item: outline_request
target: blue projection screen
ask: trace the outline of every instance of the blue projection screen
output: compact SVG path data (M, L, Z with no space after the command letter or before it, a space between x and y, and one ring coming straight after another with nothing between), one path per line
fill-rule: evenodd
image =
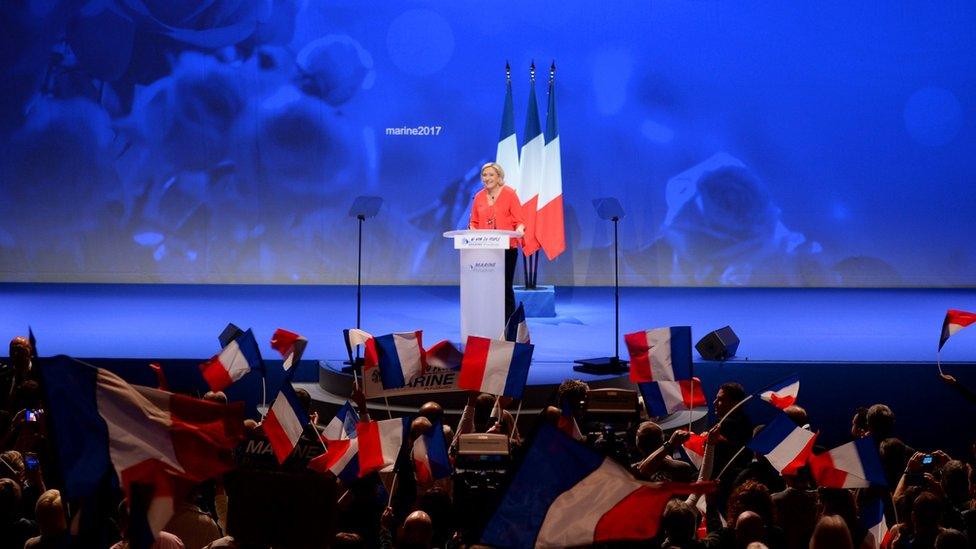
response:
M555 60L567 249L555 262L541 261L540 282L567 285L612 284L612 227L592 210L594 197L619 197L627 213L621 224L621 282L628 285L713 286L959 287L976 285L976 166L976 3L817 2L783 3L714 0L594 3L555 1L390 2L109 0L86 2L54 1L5 2L0 13L0 186L0 281L347 284L355 281L357 222L347 214L356 195L379 195L386 199L378 217L365 222L365 282L376 284L441 284L457 282L456 254L441 232L465 226L481 164L495 158L505 91L505 62L512 62L516 125L521 140L527 106L530 62L540 65L536 90L545 117L548 67Z

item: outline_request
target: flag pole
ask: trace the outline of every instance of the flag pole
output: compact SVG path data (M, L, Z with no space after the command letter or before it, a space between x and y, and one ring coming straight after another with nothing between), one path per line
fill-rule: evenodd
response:
M726 464L723 468L712 480L718 480L722 476L735 460L746 448L746 446L742 446L733 456Z
M514 437L514 436L517 431L517 423L520 412L522 405L522 401L521 398L514 417L512 431L509 438L510 445Z
M941 352L940 350L937 350L937 366L940 377L945 375L941 367L941 360L940 356Z
M398 472L395 472L392 482L388 502L388 507L392 507L392 500L394 496L398 478Z
M536 289L536 265L533 261L534 254L531 255L525 255L525 261L528 266L528 274L529 280L526 285L527 290L531 289L532 290ZM536 67L533 59L530 65L530 86L534 91L535 85Z

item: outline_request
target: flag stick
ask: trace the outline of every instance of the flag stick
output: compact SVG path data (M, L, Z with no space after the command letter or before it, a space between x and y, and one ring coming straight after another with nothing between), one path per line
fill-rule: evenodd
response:
M517 431L517 423L519 415L522 405L522 401L520 398L519 403L516 411L513 422L512 432L511 432L509 441L511 442L514 438L514 436Z
M266 379L262 374L262 408L266 411L262 415L262 419L267 413L267 409L268 409L267 405L266 392Z
M347 488L342 495L343 496L340 496L336 502L337 506L342 503L345 498L352 492Z
M388 507L392 507L392 500L395 493L397 482L398 476L398 472L395 472L392 482L388 502Z
M937 351L937 366L940 376L945 376L941 367L940 351L941 350Z
M384 401L388 411L389 419L393 419L392 412L392 410L389 403L387 395L384 394Z
M734 461L746 448L746 446L742 446L727 463L719 473L712 480L718 480L726 471L729 467Z

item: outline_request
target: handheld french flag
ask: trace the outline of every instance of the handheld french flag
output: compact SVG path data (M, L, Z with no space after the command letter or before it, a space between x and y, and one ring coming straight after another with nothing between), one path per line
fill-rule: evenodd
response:
M462 361L463 355L454 344L447 340L443 340L436 343L425 351L425 362L428 368L432 369L451 370L457 370L460 366Z
M707 436L691 433L689 437L682 445L682 449L689 460L697 469L701 469L704 459L706 440Z
M283 370L288 371L300 361L308 342L307 338L296 333L280 328L274 332L270 343L272 348L279 352L283 359Z
M526 320L523 303L520 302L517 308L508 320L503 333L501 339L521 343L530 343L530 335Z
M541 427L501 503L484 530L482 542L492 546L505 547L556 547L587 546L611 541L648 540L656 535L663 509L671 497L679 494L706 493L714 489L713 483L652 483L639 481L624 467L562 434L549 424Z
M286 382L282 386L278 394L262 424L263 430L268 438L279 464L283 463L294 450L298 443L305 428L309 422L309 417L302 407L290 383Z
M630 356L630 378L635 383L658 381L673 381L690 379L692 364L691 337L691 328L687 326L660 328L627 334L624 337Z
M352 438L357 438L356 426L360 420L359 415L348 400L343 405L339 410L336 415L325 427L323 431L322 436L330 440L338 440Z
M409 380L425 372L425 353L422 343L422 331L402 332L378 336L373 336L361 330L355 329L344 330L348 351L352 357L351 349L361 343L365 348L364 374L373 367L379 367L382 386L386 389L403 388Z
M337 440L327 440L327 452L318 456L309 461L309 468L314 471L322 473L329 470L347 486L359 477L359 444L357 438Z
M433 422L432 428L414 441L412 451L412 456L415 468L416 480L422 485L428 485L439 479L449 477L452 471L447 449L447 445L444 438L442 421Z
M564 398L561 403L560 416L557 424L557 428L568 436L578 441L584 441L585 438L580 429L571 408Z
M939 352L948 339L950 337L962 329L976 323L976 313L952 309L948 309L943 324L938 348Z
M794 375L784 380L776 383L767 388L759 394L760 398L781 410L795 404L798 394L800 384L797 376Z
M409 418L398 418L389 420L362 422L357 425L357 434L359 461L359 478L378 470L383 471L392 470L404 441L408 439L410 422Z
M884 501L876 495L865 501L859 502L860 516L860 522L862 527L873 535L875 542L874 548L880 548L888 531L888 526L884 514Z
M785 475L795 474L798 469L806 464L811 454L817 434L797 426L785 413L779 413L772 422L767 425L746 445L751 449L763 455L778 472Z
M821 454L811 456L809 463L814 478L819 486L829 488L861 488L873 485L886 486L887 484L878 452L874 440L870 437L865 437L845 444Z
M64 494L71 499L85 498L97 492L106 474L114 474L128 497L134 484L148 484L156 487L150 507L149 522L154 534L163 528L172 514L172 479L183 479L195 483L220 475L234 468L233 449L243 437L243 403L223 405L147 387L130 385L115 374L64 356L47 360L40 370L47 403L48 418L65 486Z
M240 379L253 369L262 370L262 361L259 349L252 331L248 329L227 343L219 354L199 366L201 373L212 391L221 391Z
M517 399L521 397L526 382L534 345L508 341L496 340L475 336L468 336L457 386L461 389L511 397Z
M637 383L646 407L650 416L663 416L681 410L690 410L699 406L707 406L707 401L702 390L700 380L695 378L685 380Z

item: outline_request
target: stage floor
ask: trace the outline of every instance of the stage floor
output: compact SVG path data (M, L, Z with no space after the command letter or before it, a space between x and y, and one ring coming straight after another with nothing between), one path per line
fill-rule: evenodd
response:
M41 355L65 353L76 357L129 358L204 358L217 351L216 337L228 322L253 329L264 349L276 327L288 328L309 338L306 359L336 360L346 356L341 330L355 325L355 286L115 285L77 284L4 284L0 286L0 333L12 336L33 328ZM621 289L620 333L664 326L691 325L695 340L712 330L730 324L741 340L739 360L842 362L933 362L946 308L976 310L976 290L648 288ZM528 319L537 362L568 363L580 358L614 354L613 289L604 287L557 288L557 317ZM459 341L459 294L457 286L367 286L363 293L363 329L375 334L422 329L426 346L443 339ZM951 362L976 362L976 332L962 331L945 346L941 359ZM621 356L627 356L621 341Z

